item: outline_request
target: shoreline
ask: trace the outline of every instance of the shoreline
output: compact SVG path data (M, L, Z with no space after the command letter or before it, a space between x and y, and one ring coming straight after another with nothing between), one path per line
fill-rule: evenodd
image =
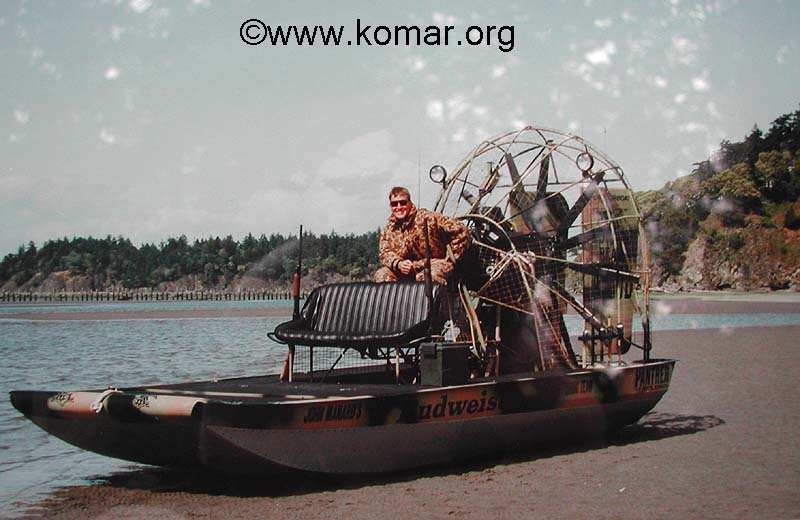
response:
M532 511L544 518L791 518L800 510L800 459L794 433L800 425L800 410L791 391L800 361L795 348L800 326L727 330L712 329L655 333L656 356L679 359L670 389L659 404L638 423L616 432L610 439L491 458L465 464L374 477L354 478L312 477L234 480L144 467L112 475L97 476L97 484L61 489L29 510L27 518L151 518L156 515L164 519L273 517L305 519L354 518L392 520L400 512L411 517L481 519L494 516L528 517Z
M4 314L0 315L0 320L60 321L101 320L171 319L224 318L241 318L292 317L292 307L285 308L237 309L210 309L176 310L132 311L52 312L37 312Z
M84 312L78 306L77 310L66 312L54 312L42 311L7 313L0 314L0 320L53 321L106 320L163 319L218 318L290 318L292 314L292 302L288 300L285 307L197 309L185 310L176 309L95 311ZM691 297L654 295L651 304L651 312L655 315L686 314L723 314L800 313L800 294L795 298L784 297L777 299L766 299L762 298L751 300L741 297L730 299L722 299L717 292L712 295L699 295ZM126 305L116 302L109 302L109 305ZM88 304L95 308L98 304ZM19 306L24 309L28 306Z
M725 314L800 313L800 297L795 301L784 301L732 299L728 300L698 297L692 298L681 298L677 297L661 298L651 298L651 313L655 315L684 314Z

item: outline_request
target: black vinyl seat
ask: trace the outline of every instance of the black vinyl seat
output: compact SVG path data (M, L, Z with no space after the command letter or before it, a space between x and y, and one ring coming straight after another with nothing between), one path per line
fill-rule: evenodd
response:
M274 335L278 340L296 345L349 347L359 349L374 347L399 347L428 336L435 313L425 293L425 284L420 282L377 283L368 282L330 284L316 288L309 295L301 312L300 318L280 324L274 331ZM434 296L438 291L438 286L434 285Z

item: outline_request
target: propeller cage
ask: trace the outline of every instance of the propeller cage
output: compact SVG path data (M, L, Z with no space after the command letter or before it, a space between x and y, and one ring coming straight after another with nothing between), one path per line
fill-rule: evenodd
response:
M597 343L605 345L605 355L612 355L632 339L634 315L646 325L637 330L648 330L648 307L649 272L646 267L648 254L637 204L621 168L605 155L580 137L550 129L529 127L488 139L475 148L444 181L435 210L466 220L473 234L472 254L462 262L476 264L463 270L462 282L480 305L506 309L533 317L538 337L554 338L566 352L571 348L563 317L569 309L582 317L587 334L582 334L584 344L583 361L599 357L594 350ZM608 335L608 330L625 332Z

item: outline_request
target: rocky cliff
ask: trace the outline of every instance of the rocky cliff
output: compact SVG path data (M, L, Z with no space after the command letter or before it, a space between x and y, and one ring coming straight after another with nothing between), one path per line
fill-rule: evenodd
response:
M691 240L685 253L681 270L676 274L666 274L663 268L655 266L656 284L667 290L769 290L792 289L800 292L800 231L784 228L785 209L771 218L754 215L747 216L740 227L727 227L719 215L713 214L701 222L695 238Z

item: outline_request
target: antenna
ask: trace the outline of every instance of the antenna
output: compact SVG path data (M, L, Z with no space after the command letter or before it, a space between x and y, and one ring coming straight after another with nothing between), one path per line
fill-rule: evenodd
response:
M297 265L295 273L293 277L293 319L299 319L300 315L300 290L302 271L302 254L303 232L303 227L301 224L299 234L299 239L298 250Z

